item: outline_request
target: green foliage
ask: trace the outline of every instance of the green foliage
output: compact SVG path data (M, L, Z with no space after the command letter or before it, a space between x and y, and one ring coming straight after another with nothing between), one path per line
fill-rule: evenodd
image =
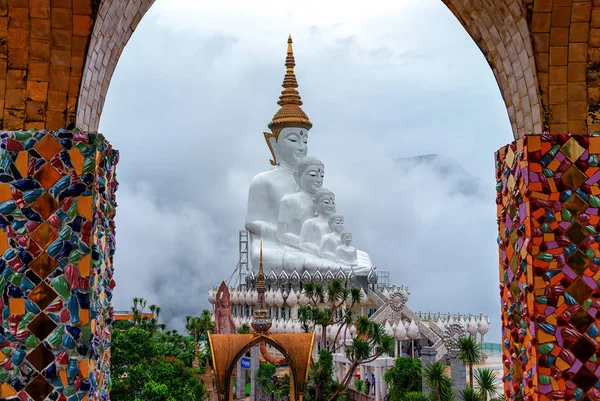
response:
M472 389L471 387L467 386L467 387L461 390L458 395L459 395L460 400L465 401L483 401L478 392Z
M353 386L354 384L354 389L359 392L365 394L367 393L367 386L366 381L359 379L358 379L354 381Z
M488 401L489 398L493 398L499 396L495 386L495 383L497 379L497 373L490 369L486 368L483 368L475 370L475 380L477 387L478 393L480 397L483 401Z
M198 378L201 370L191 368L194 355L194 343L192 339L183 336L174 331L167 331L156 321L161 309L153 305L149 306L154 318L141 317L147 302L140 298L135 298L132 310L134 317L131 322L120 322L112 327L111 360L111 377L112 381L111 396L112 401L128 401L132 400L147 401L201 401L205 398L206 390Z
M402 399L400 400L403 401L429 401L426 395L425 395L420 392L408 392L404 394Z
M453 397L453 393L452 388L453 382L447 373L447 366L442 362L431 362L426 365L422 375L425 377L425 383L432 393L431 396L433 400L440 401L451 401Z
M459 339L458 344L459 351L457 357L465 364L469 367L469 383L472 389L473 387L473 365L480 363L483 361L481 350L476 342L475 338L471 337L463 337Z
M249 325L244 323L245 324L242 324L238 330L238 334L250 334L250 327Z
M396 360L394 365L385 372L384 379L388 385L390 397L390 401L405 401L407 393L422 391L422 370L420 360L406 357L399 357Z
M328 400L335 394L338 389L338 384L333 378L334 366L331 352L326 349L322 349L319 353L319 360L312 365L310 372L310 377L311 385L309 385L306 391L306 401L323 401ZM334 398L337 400L345 400L347 397L347 391L342 391Z
M257 382L258 388L267 394L270 394L274 392L274 384L273 377L276 372L276 366L271 364L267 364L261 363L255 374L255 377Z

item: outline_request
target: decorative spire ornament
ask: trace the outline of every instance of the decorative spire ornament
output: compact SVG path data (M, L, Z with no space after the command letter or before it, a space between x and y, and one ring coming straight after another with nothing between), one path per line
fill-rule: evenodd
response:
M303 103L297 89L298 85L294 70L295 62L292 45L293 44L291 34L288 38L287 54L285 63L286 71L282 86L284 88L279 98L278 104L280 108L274 116L268 126L271 132L264 132L265 139L273 156L270 164L274 165L278 164L274 150L270 141L273 137L276 142L282 129L288 127L303 128L310 131L312 124L308 117L300 107Z
M262 242L261 240L260 249L260 257L259 270L256 283L256 290L258 294L258 308L255 310L251 326L256 334L267 333L271 327L272 323L267 310L264 307L264 300L266 287L264 271L263 270L262 247Z

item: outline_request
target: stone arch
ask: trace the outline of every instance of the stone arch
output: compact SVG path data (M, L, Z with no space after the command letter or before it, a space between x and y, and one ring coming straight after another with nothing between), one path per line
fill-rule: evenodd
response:
M76 125L85 131L94 131L98 129L100 119L109 85L117 63L124 48L142 18L155 0L142 0L110 1L104 0L100 7L90 40L78 100L76 118Z
M502 0L496 1L474 0L442 0L463 26L481 50L492 69L505 103L515 139L522 137L529 132L542 132L547 126L541 101L533 46L525 8L520 0Z

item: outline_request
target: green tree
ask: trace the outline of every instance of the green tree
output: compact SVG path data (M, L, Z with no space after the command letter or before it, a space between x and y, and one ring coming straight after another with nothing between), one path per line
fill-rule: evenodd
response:
M496 371L487 368L475 369L475 380L477 387L478 393L483 401L489 401L487 400L499 396L496 388L497 375Z
M360 301L360 288L345 288L343 282L339 280L333 280L329 284L326 292L322 284L312 283L304 283L303 288L310 302L309 307L301 311L300 318L305 330L310 331L320 325L323 334L320 341L321 349L331 354L340 350L346 344L345 352L349 365L345 375L337 386L336 391L328 397L324 397L324 389L316 382L315 401L327 400L331 401L339 399L346 391L358 366L371 362L384 354L392 355L395 348L395 341L393 337L386 335L381 324L371 321L365 317L359 317L356 321L356 338L346 338L348 329L355 319L351 308ZM332 334L333 340L329 341L326 334L328 326L337 327ZM317 306L323 303L327 304L323 309Z
M267 394L272 394L275 390L273 378L276 372L276 366L268 363L261 363L256 371L255 376L257 383L258 388Z
M312 364L310 372L310 381L313 383L307 388L306 395L306 401L322 401L331 399L332 395L338 391L339 385L333 378L334 367L331 352L326 349L319 350L319 359ZM347 398L346 391L339 391L336 399L341 401Z
M471 388L471 387L467 386L467 387L463 389L459 392L459 396L462 401L483 401L478 392Z
M457 357L465 364L469 367L469 384L472 389L473 387L473 365L481 363L483 360L481 352L478 345L473 337L461 337L458 341L458 353Z
M129 322L125 322L112 326L111 361L111 377L112 381L111 396L112 401L182 401L186 400L202 401L206 390L198 378L200 370L191 368L194 353L193 340L174 331L164 331L164 326L158 323L160 308L153 305L149 307L153 317L144 316L147 303L141 298L134 298L132 309L133 319Z
M388 385L390 397L390 401L403 401L406 397L406 393L413 392L422 392L422 372L421 363L419 359L403 357L396 358L396 360L394 365L385 372L384 379Z
M450 401L453 397L453 393L452 389L453 383L452 379L447 375L447 366L442 362L439 361L435 362L431 362L426 365L423 371L423 375L425 379L425 383L429 390L431 391L433 400L440 401Z
M405 393L402 399L402 401L428 401L428 400L427 396L420 392L409 392Z
M238 334L250 334L251 330L249 325L244 323L245 324L242 324L238 330Z
M359 392L365 394L367 393L367 386L366 381L359 379L358 379L354 381L353 386L354 384L354 389Z

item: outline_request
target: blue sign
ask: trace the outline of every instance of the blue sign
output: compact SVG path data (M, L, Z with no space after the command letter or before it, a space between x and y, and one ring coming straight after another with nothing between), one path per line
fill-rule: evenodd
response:
M250 369L251 367L251 360L250 358L242 357L241 360L241 368L246 369Z

